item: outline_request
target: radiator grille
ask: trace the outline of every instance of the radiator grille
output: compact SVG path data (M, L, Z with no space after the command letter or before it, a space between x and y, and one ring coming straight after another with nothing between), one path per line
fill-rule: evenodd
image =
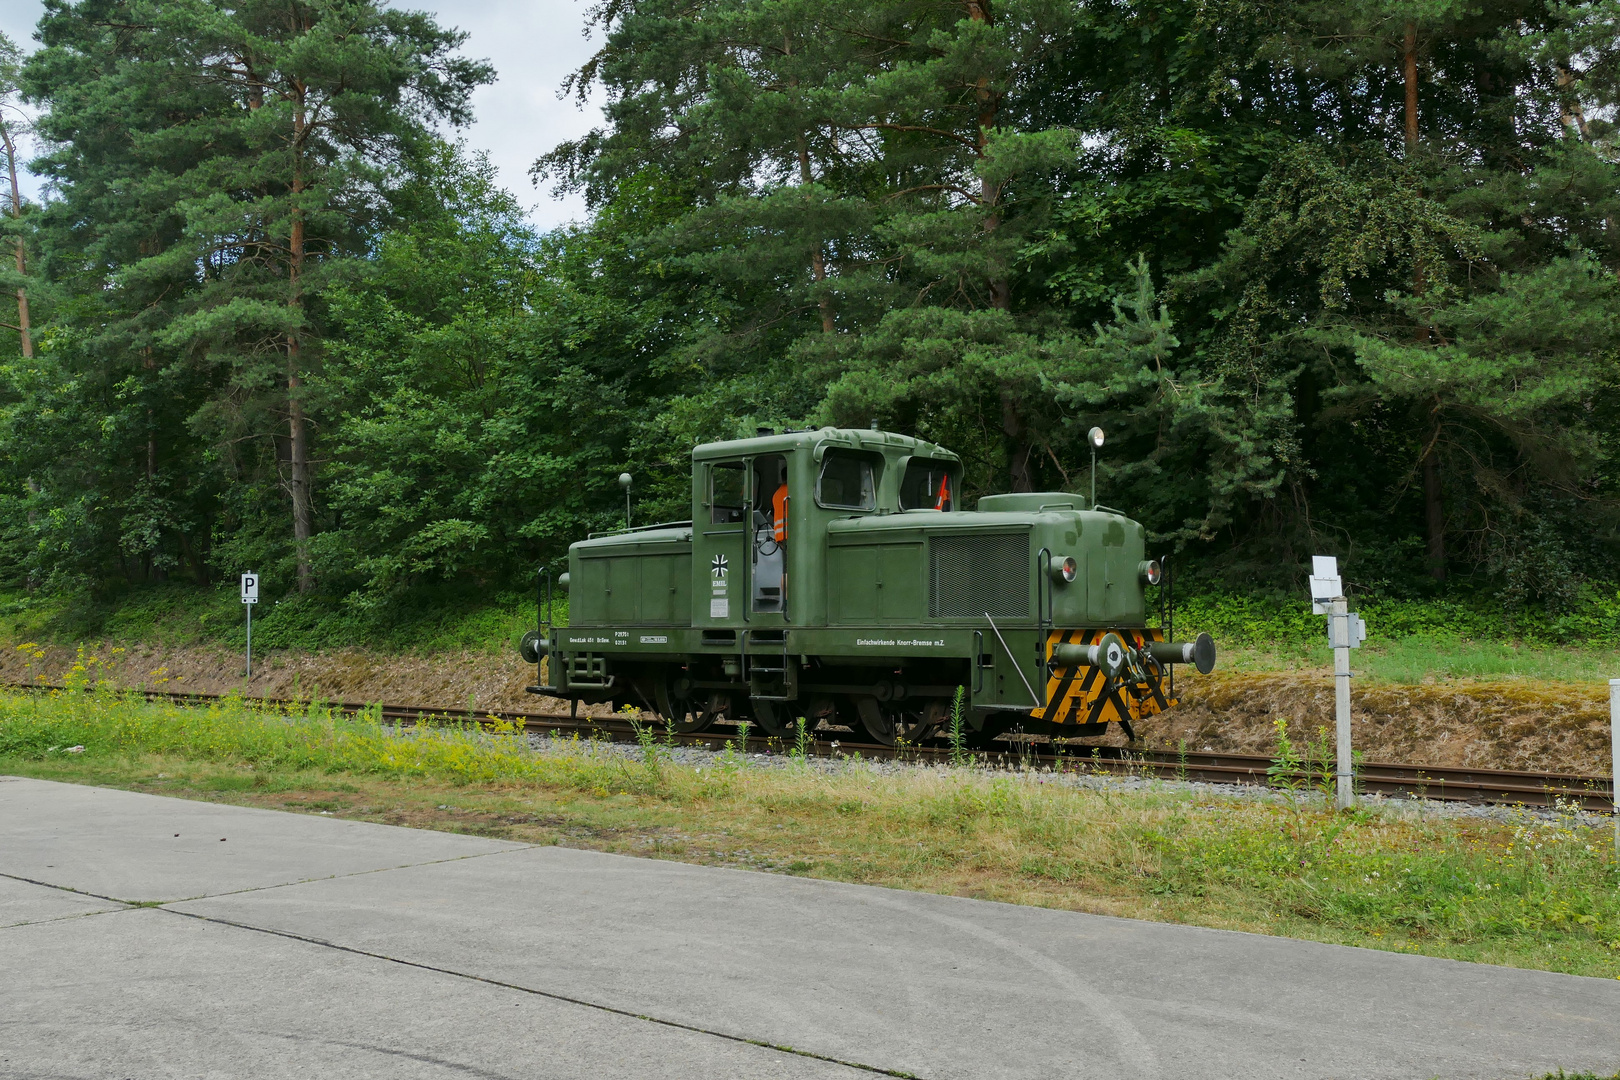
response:
M1028 617L1031 567L1027 534L1021 533L936 537L930 538L930 616L939 618Z

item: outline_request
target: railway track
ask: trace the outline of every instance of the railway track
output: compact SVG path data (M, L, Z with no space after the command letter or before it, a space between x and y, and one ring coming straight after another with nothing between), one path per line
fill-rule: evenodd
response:
M1358 790L1387 796L1485 804L1549 807L1564 805L1594 811L1614 810L1612 778L1574 774L1374 762L1364 762L1357 775ZM1101 747L1054 747L1049 743L1031 741L973 754L974 761L993 766L1031 765L1051 768L1215 783L1268 785L1272 759L1259 755ZM383 720L410 724L430 718L481 723L492 719L522 723L527 730L555 734L581 734L618 741L635 741L636 729L629 721L616 718L559 716L545 713L456 709L402 705L382 705ZM833 732L806 745L806 753L824 757L861 755L864 759L946 762L952 751L938 740L918 746L892 747L840 739ZM736 729L672 736L675 744L717 748L736 740ZM192 692L144 691L146 698L183 704L221 701L225 695ZM784 752L783 740L752 737L746 743L747 752ZM258 697L245 699L256 704L287 708L307 708L309 701ZM352 715L370 707L364 703L325 701L320 705ZM6 684L11 689L60 690L63 686Z

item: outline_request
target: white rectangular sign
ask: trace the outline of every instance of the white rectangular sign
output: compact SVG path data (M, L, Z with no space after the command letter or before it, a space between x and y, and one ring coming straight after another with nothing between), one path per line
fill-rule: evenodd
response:
M241 577L241 602L245 604L256 604L258 600L259 586L259 576L255 573L243 573Z
M1310 580L1313 601L1320 602L1335 599L1343 595L1342 582L1338 571L1336 558L1332 557L1314 556L1313 561L1313 571Z

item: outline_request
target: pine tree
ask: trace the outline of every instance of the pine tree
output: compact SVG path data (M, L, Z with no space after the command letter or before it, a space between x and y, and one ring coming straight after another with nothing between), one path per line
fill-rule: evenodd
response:
M440 28L426 15L397 11L370 0L130 0L88 0L76 6L53 0L42 25L47 48L30 61L32 93L50 106L49 131L66 148L48 164L64 184L67 204L94 204L96 236L77 239L92 248L153 217L155 207L121 211L109 197L104 163L168 203L156 213L165 229L148 233L106 265L124 288L153 289L165 298L166 318L145 347L215 372L216 393L195 416L225 446L271 437L276 416L285 424L282 485L291 505L295 576L300 592L314 587L308 546L315 527L313 456L305 381L320 351L319 299L337 262L360 251L385 212L390 170L404 167L434 121L467 122L469 92L492 76L488 67L455 55L465 35ZM127 139L103 135L115 112L125 115ZM95 81L76 88L64 80L89 67Z
M605 46L576 78L579 89L599 80L608 90L610 128L559 148L536 164L537 175L584 187L599 205L627 180L652 169L698 178L692 213L661 237L677 265L729 284L751 317L717 328L718 349L769 328L783 349L781 326L802 316L822 335L872 328L897 304L1015 313L1016 253L1028 238L1040 201L1035 187L1016 200L1020 179L1046 175L1075 157L1075 135L1064 128L1030 130L1021 125L1028 72L1059 48L1078 16L1068 5L1015 0L992 8L990 0L963 0L949 5L889 0L832 8L790 0L730 0L678 8L659 1L602 7ZM994 386L1008 484L1028 491L1034 442L1025 415L1038 410L1038 384L1024 365L1010 363L1004 370L982 369ZM835 342L805 342L806 349L839 349Z

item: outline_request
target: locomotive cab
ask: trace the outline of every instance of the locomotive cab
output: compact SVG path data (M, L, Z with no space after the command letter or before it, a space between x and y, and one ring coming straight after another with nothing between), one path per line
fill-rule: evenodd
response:
M1100 736L1115 722L1134 738L1130 723L1170 705L1170 665L1189 661L1205 672L1213 666L1213 642L1174 643L1147 622L1147 587L1158 580L1141 524L1068 492L985 496L971 511L960 506L961 459L941 446L893 433L824 427L699 446L693 452L692 519L593 536L570 547L571 625L538 634L525 657L544 663L536 692L651 709L685 732L745 720L775 737L826 724L884 743L927 738L946 723L959 693L968 732L985 739L1012 728L1060 737Z

